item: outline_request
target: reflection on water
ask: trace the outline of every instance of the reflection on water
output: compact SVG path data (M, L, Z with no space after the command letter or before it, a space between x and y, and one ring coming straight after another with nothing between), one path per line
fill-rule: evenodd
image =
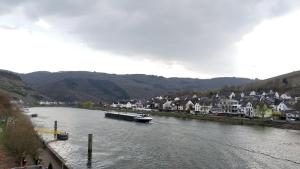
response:
M104 112L100 111L69 108L31 108L30 111L38 114L38 117L32 119L37 126L42 127L53 128L54 120L58 120L58 128L69 132L70 136L68 141L51 142L50 144L72 167L80 169L87 168L87 148L88 134L93 133L93 168L122 168L126 169L139 168L147 168L151 169L162 168L207 168L211 169L222 168L269 168L276 169L283 168L300 169L300 131L279 129L266 127L259 127L231 125L227 125L219 123L190 120L180 120L172 118L154 117L152 124L144 124L104 118ZM52 135L43 135L48 140L54 139Z

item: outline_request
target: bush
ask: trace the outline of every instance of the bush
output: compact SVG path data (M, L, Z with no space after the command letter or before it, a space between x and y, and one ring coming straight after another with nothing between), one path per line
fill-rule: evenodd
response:
M277 117L281 117L283 115L281 114L283 113L279 112L276 111L272 113L272 116Z
M3 141L5 145L12 154L21 162L26 156L31 155L33 158L38 156L39 141L30 120L15 107L17 106L12 105L8 96L4 93L0 93L0 116L4 121L5 127L3 135Z
M82 105L83 108L88 109L92 109L94 105L94 103L90 101L85 101Z
M33 127L29 119L24 115L19 112L13 117L8 121L7 127L4 133L4 142L6 146L13 155L21 162L25 157L29 155L33 157L37 157L38 155L38 148L40 147L40 143L35 132Z
M0 119L5 119L5 120L10 116L11 116L13 111L13 107L11 103L10 104L10 100L8 96L9 95L7 95L4 93L0 92Z

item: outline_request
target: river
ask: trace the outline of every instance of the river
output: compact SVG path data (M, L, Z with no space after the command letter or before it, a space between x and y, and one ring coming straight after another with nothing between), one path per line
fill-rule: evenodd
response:
M88 133L92 133L94 137L93 144L93 151L92 168L100 168L111 169L115 168L126 169L138 169L142 168L151 169L193 169L197 168L210 169L238 169L249 168L263 169L267 168L274 169L300 169L300 131L257 126L244 126L192 120L181 120L173 118L157 117L153 117L153 122L149 124L144 124L104 118L104 111L96 110L89 110L73 108L39 107L41 108L31 108L29 112L38 114L38 118L32 118L33 124L37 127L53 129L54 120L58 120L58 126L59 130L65 130L70 133L70 137L68 141L63 141L51 142L50 146L54 148L67 162L71 166L76 169L83 169L87 168L87 149ZM48 140L54 139L52 135L43 134L43 137Z

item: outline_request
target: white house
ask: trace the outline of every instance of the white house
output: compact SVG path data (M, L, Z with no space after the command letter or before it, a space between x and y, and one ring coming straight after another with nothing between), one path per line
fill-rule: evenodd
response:
M178 105L177 108L178 111L183 111L184 110L184 106L182 105Z
M251 91L249 95L251 96L255 96L256 94L256 92L255 91Z
M179 97L175 97L174 100L175 101L179 101L181 99Z
M243 92L240 94L241 98L244 98L245 96L244 92Z
M196 103L194 106L195 112L200 112L201 106L199 103Z
M289 110L284 112L285 114L286 120L295 120L300 118L300 113L297 111L293 110Z
M266 100L264 99L266 98L262 95L261 97L260 95L260 101Z
M247 117L253 117L253 106L249 101L244 108L244 115Z
M55 101L53 102L45 101L40 101L39 104L42 105L56 105L59 104Z
M132 104L129 102L128 101L125 107L128 108L126 109L132 108Z
M287 105L283 102L282 102L277 106L276 110L277 108L277 111L284 111L288 110L288 109Z
M126 105L128 104L122 103L118 103L118 106L121 108L126 108Z
M196 103L194 107L195 107L195 112L198 112L202 114L208 114L212 108L212 106L210 105L200 105L200 103Z
M157 96L156 99L161 100L164 98L161 96Z
M234 100L229 99L225 100L222 100L221 103L222 111L223 113L234 114L239 114L239 105L237 100Z
M171 110L172 106L172 101L166 101L163 105L163 110Z
M279 97L279 93L277 91L274 96L274 97L278 99Z
M138 108L143 108L144 107L141 101L139 101L135 103L135 107Z
M291 98L291 96L288 96L288 95L284 93L285 94L283 94L279 97L282 98L284 100L290 100Z
M229 95L229 99L233 99L235 97L235 93L233 92Z
M192 101L189 100L186 104L185 106L186 110L188 110L194 109L194 103L193 105ZM190 108L191 108L192 109L190 109Z
M50 102L46 101L40 101L39 104L42 105L50 105Z
M117 106L118 105L114 103L110 105L112 106L110 107L116 108Z
M177 109L176 105L172 102L171 106L171 110L174 111L178 110Z

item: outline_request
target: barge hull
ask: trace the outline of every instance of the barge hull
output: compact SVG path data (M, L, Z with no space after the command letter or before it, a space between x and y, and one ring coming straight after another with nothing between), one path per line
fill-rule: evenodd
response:
M134 121L138 122L143 123L148 123L152 120L146 119L137 119Z
M124 114L110 113L105 113L105 117L110 118L123 120L130 121L135 121L135 116Z

